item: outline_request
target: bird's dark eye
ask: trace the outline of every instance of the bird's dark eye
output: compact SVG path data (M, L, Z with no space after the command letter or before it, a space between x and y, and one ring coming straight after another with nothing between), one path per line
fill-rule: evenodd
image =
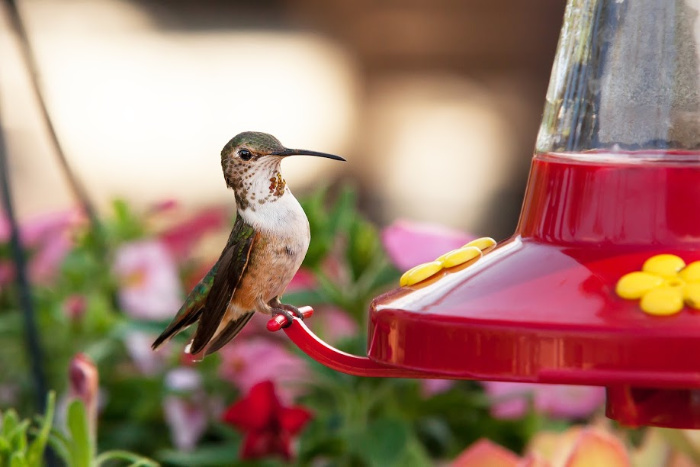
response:
M246 149L240 149L238 153L240 158L245 161L249 161L252 157L252 153L248 150Z

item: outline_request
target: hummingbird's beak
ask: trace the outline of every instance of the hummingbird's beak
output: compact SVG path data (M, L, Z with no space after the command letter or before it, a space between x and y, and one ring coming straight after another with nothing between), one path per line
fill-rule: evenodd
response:
M307 150L297 149L284 149L284 150L272 153L270 155L281 156L287 156L302 155L320 157L332 159L334 160L345 161L344 158L336 155L325 153Z

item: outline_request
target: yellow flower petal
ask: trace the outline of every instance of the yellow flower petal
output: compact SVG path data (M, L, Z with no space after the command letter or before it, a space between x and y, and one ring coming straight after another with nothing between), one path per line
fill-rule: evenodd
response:
M642 310L649 314L662 316L675 314L682 310L684 305L683 298L683 287L659 287L650 291L643 296L640 302L640 306Z
M461 248L451 251L439 257L436 261L441 263L445 269L456 266L478 257L482 256L481 250L479 248L472 246L466 246Z
M433 262L425 263L417 266L404 273L401 277L400 282L400 286L409 286L420 282L434 275L443 268L442 262L434 261Z
M487 237L482 237L471 241L461 248L468 247L475 247L482 251L488 248L495 246L497 243L493 238Z
M684 292L684 298L686 303L691 307L695 309L700 309L700 283L690 283L685 285Z
M689 282L700 282L700 261L696 261L689 264L684 269L680 271L679 275L684 281Z
M679 271L685 267L685 263L680 257L669 254L660 254L652 257L646 260L642 268L642 271L667 277L677 275Z
M662 277L652 274L637 271L637 272L628 273L619 280L616 287L616 293L621 297L627 299L638 299L653 289L660 286L664 283L664 279Z

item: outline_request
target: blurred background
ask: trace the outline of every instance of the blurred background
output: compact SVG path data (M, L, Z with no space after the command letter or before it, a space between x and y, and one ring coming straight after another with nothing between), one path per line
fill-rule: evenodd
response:
M223 1L24 0L17 2L36 56L46 103L70 164L100 210L114 197L121 197L138 207L173 198L192 208L215 204L233 205L233 196L224 187L218 152L231 137L244 129L274 133L287 146L337 153L349 159L345 164L301 158L284 162L285 177L297 196L321 185L348 179L360 190L361 204L370 218L383 226L399 217L438 223L502 239L512 233L517 220L564 8L563 0L505 1L412 0L408 1L274 0ZM0 31L0 116L10 154L11 175L21 218L74 205L31 89L26 68L3 7Z

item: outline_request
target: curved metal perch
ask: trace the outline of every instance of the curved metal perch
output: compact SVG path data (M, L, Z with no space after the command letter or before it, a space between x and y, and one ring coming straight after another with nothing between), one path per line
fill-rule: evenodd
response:
M305 353L314 360L323 365L340 372L356 376L373 377L420 378L445 378L445 376L432 375L427 373L403 369L380 364L366 357L357 356L339 350L327 344L317 336L299 318L294 318L291 324L287 325L287 319L281 314L268 321L267 328L271 333L283 329L287 336ZM299 308L306 319L313 314L313 309L307 306Z

